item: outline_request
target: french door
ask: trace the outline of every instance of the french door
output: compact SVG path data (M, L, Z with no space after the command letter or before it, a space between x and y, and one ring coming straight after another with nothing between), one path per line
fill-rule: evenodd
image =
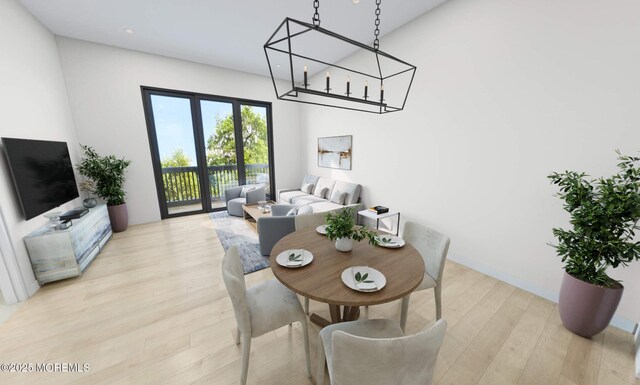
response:
M156 183L162 219L196 213L225 210L225 189L247 184L261 184L266 186L268 197L275 188L273 160L271 103L146 87L142 87L143 100Z

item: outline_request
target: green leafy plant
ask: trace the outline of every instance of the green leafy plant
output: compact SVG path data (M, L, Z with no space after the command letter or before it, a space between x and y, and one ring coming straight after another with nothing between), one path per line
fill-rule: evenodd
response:
M109 206L124 204L126 195L123 187L125 179L125 174L126 168L132 163L129 160L119 159L112 155L106 156L100 156L91 146L81 145L85 156L76 167L80 173L95 182L95 193L107 202Z
M289 261L292 262L301 262L302 260L302 255L300 254L291 253L288 258Z
M326 216L327 226L326 228L327 236L332 242L340 238L349 238L359 242L368 237L370 244L377 245L378 243L376 233L364 227L360 227L356 226L353 209L349 208L346 208L341 211L336 213L329 212Z
M553 232L559 243L553 246L564 263L565 271L575 277L591 284L608 287L614 286L619 282L607 276L607 269L626 265L635 260L640 260L640 242L634 240L640 217L640 157L623 156L617 151L620 171L608 178L591 179L584 173L569 171L549 175L550 182L559 187L558 197L565 201L564 208L570 215L571 231L554 227Z
M383 237L379 237L378 240L380 243L385 244L389 244L394 242L393 238Z
M356 283L372 283L375 281L371 280L367 280L368 276L368 273L365 273L363 276L360 272L356 272L355 276L354 276Z

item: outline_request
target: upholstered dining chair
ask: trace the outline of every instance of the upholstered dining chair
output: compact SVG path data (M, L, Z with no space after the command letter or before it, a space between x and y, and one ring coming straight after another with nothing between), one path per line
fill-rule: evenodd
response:
M325 358L331 385L386 385L390 384L409 385L432 385L435 364L445 335L447 324L445 320L439 320L431 328L423 330L413 335L405 336L397 321L384 319L373 319L332 324L321 330L318 341L318 371L316 385L324 384Z
M242 343L241 385L246 385L250 352L251 339L294 322L300 322L304 339L307 377L311 377L307 320L301 305L296 295L275 279L267 281L247 289L245 285L243 270L237 246L233 246L226 251L222 264L222 271L224 282L231 299L237 324L236 344Z
M414 246L421 255L424 260L426 272L423 281L415 290L416 291L433 288L434 292L436 309L436 319L439 320L442 316L442 302L441 298L442 286L442 279L444 267L450 243L450 239L446 236L436 231L412 222L406 222L402 237L404 240ZM401 319L400 323L403 331L405 330L407 319L410 295L408 295L402 299L401 315Z

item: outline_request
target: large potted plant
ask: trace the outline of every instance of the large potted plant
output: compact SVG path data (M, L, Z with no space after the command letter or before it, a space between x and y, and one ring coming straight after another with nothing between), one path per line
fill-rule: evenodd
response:
M335 241L335 245L336 249L343 252L347 252L352 250L354 240L359 242L368 237L370 244L377 244L376 233L369 230L365 227L356 226L354 214L352 208L346 208L341 211L333 213L329 212L326 216L327 226L326 228L327 236L331 241Z
M560 189L558 195L564 202L564 208L570 215L571 229L553 228L553 234L557 237L558 244L554 246L564 265L565 273L561 287L559 302L560 316L565 327L576 334L588 338L604 330L610 322L617 308L624 289L621 283L607 275L608 269L626 265L635 260L640 260L640 245L635 236L640 216L640 170L638 157L624 156L617 152L619 156L619 172L608 178L591 179L586 174L573 171L552 174L547 177Z
M106 201L113 232L118 232L125 231L128 226L128 213L125 199L126 195L123 187L125 179L125 171L132 161L117 158L113 155L105 156L100 156L91 146L81 145L85 156L77 166L79 172L83 175L95 182L95 192L98 196Z

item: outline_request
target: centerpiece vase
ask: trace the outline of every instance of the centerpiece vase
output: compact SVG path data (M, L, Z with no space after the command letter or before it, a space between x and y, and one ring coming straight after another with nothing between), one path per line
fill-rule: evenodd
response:
M351 238L347 237L341 237L343 238L338 238L335 243L335 246L338 251L344 252L348 252L352 250L353 248L353 241Z

